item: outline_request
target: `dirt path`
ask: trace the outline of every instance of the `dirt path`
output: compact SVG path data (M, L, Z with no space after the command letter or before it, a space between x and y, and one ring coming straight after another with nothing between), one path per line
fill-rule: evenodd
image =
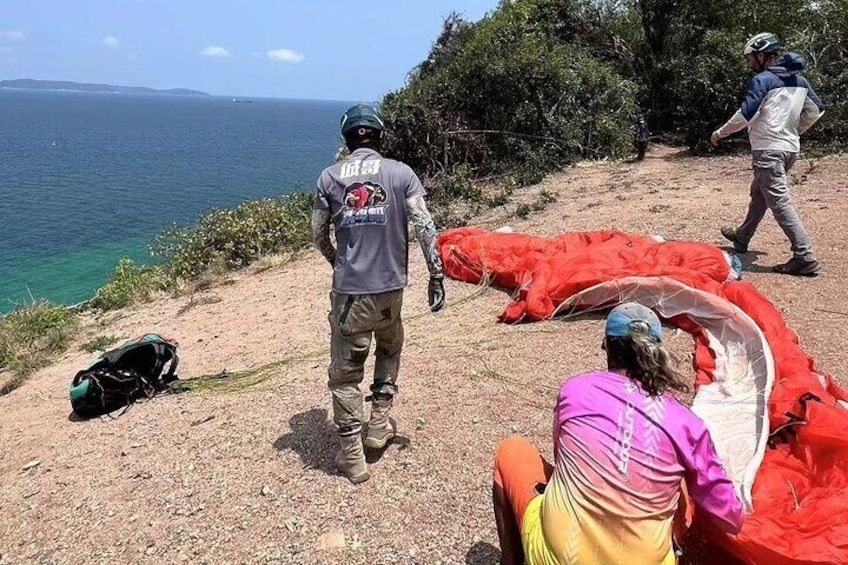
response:
M489 502L491 457L498 442L508 434L523 433L550 455L551 411L559 383L568 375L604 365L598 346L603 323L596 317L513 326L494 323L509 298L503 293L448 281L448 307L436 316L426 311L426 268L418 250L413 248L405 309L407 336L395 412L402 436L372 466L372 480L356 488L333 472L334 435L326 416L331 402L325 386L329 339L326 317L331 272L317 252L269 271L236 274L230 283L194 297L163 300L88 323L81 344L98 335L114 336L116 342L146 332L157 332L179 340L182 378L275 364L254 386L231 392L196 392L162 397L134 407L117 420L71 421L67 390L71 376L92 357L74 345L64 357L0 401L0 563L450 563L493 564L500 556ZM659 146L641 163L604 163L579 166L518 193L518 202L534 202L542 189L557 195L558 200L523 221L512 216L515 204L485 212L478 224L543 235L608 228L721 244L718 227L741 219L747 202L748 158L693 159ZM820 367L840 378L848 374L841 329L848 321L843 288L848 266L844 220L848 215L848 157L799 161L793 190L802 217L811 232L825 270L817 279L798 279L771 274L767 268L788 258L788 242L769 216L752 245L747 275L782 311ZM686 352L690 338L674 337L674 348Z

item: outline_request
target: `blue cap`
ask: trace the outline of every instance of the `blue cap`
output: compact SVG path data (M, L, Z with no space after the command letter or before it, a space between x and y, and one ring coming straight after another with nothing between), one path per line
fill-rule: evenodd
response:
M605 335L609 337L626 337L636 334L648 335L657 342L661 342L662 336L662 328L659 318L652 310L636 302L627 302L615 307L609 314L606 322Z

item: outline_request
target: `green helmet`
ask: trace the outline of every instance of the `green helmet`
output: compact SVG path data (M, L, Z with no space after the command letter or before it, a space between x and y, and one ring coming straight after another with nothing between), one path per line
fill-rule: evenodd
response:
M341 132L344 137L351 131L359 127L369 128L381 132L385 126L381 115L374 107L364 104L358 104L348 109L342 116L340 122Z
M760 33L750 38L747 42L743 50L743 55L748 55L754 53L773 53L777 51L780 46L778 38L773 33Z

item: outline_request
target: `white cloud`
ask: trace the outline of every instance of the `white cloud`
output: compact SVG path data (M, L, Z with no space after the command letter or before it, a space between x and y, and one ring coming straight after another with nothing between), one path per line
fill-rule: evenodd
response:
M230 55L229 51L222 47L218 46L213 46L211 45L206 47L198 53L202 56L212 58L224 58Z
M272 60L285 63L299 63L303 61L304 57L302 54L290 49L280 48L282 49L271 50L267 51L267 57Z
M23 31L17 30L0 30L0 40L13 41L11 42L24 40L25 35Z
M104 47L111 49L117 49L120 45L119 39L113 36L109 35L102 38L101 42Z

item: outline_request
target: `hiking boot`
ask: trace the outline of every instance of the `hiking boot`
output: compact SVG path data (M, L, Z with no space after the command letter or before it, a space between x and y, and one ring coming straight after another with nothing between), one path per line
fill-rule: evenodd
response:
M382 449L392 441L396 434L396 422L391 417L376 423L373 420L368 424L366 436L364 440L364 447L377 450Z
M804 276L813 277L818 275L821 269L819 262L815 260L808 261L796 258L792 258L786 263L776 265L772 268L773 272L795 276Z
M733 243L734 251L738 253L743 254L748 252L748 244L741 241L738 237L735 229L727 227L722 227L720 231L723 237L729 241Z
M387 399L372 398L372 405L370 421L367 426L367 432L364 441L365 447L372 449L382 449L395 437L396 431L396 422L388 415L394 400L390 397Z
M368 480L370 476L364 454L361 435L358 433L354 435L339 436L340 444L340 449L336 457L335 461L338 471L344 475L354 484L358 484Z

